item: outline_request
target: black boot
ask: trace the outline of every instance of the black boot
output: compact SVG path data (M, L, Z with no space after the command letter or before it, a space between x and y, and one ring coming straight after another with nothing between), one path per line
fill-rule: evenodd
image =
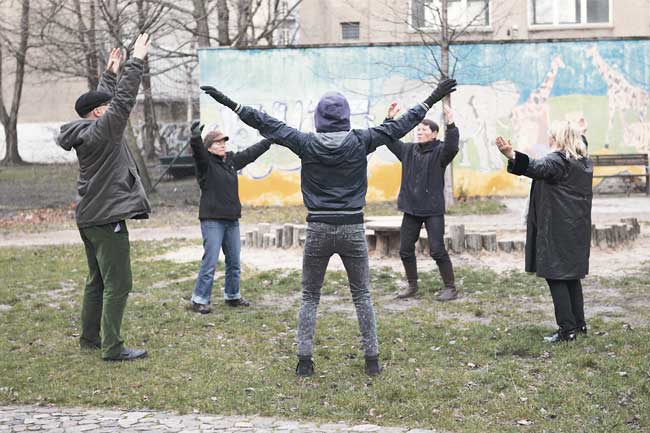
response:
M382 370L379 362L378 355L371 357L365 357L365 371L368 376L375 376L379 375Z
M314 365L311 356L299 356L299 361L296 368L296 375L300 377L305 377L312 376L314 372Z
M437 295L436 300L443 302L453 300L458 298L459 294L455 286L455 278L452 264L450 260L445 260L437 262L437 263L442 280L444 285L444 289Z
M418 289L418 278L417 263L415 259L406 261L402 260L408 284L408 287L400 291L396 297L396 298L401 299L412 297L415 295Z

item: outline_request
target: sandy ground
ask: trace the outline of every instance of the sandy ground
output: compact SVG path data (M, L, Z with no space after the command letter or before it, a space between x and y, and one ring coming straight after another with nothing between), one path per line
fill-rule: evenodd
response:
M642 225L641 237L629 245L613 249L592 248L590 266L592 275L608 276L625 274L650 265L650 197L636 195L631 197L609 197L597 196L594 200L592 214L593 222L598 225L617 223L621 218L636 217ZM499 237L524 238L524 228L521 215L525 205L524 199L503 199L508 211L499 215L446 216L446 224L465 224L467 231L496 231ZM138 228L138 221L129 222L130 240L187 239L189 244L159 258L180 262L201 260L202 248L197 241L201 239L199 224L153 228ZM261 270L280 268L300 269L302 264L302 249L259 249L244 247L242 251L242 263L246 266ZM0 235L0 247L75 244L82 243L77 230L62 230L42 233ZM498 272L513 269L523 269L523 254L485 253L478 255L452 255L452 259L456 265L491 268ZM371 257L371 267L387 266L396 270L402 270L399 258L381 258ZM435 263L426 257L419 259L419 268L425 271L434 269ZM343 266L337 255L330 260L330 269L342 270ZM370 221L392 221L399 224L401 216L390 217L373 217ZM251 226L241 225L241 233L250 230Z

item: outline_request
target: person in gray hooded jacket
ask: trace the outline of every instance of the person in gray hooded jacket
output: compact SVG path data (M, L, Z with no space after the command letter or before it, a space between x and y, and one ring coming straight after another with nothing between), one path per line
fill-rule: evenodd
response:
M290 149L301 159L301 187L304 203L308 211L308 224L303 256L302 283L302 300L298 320L298 363L296 370L297 376L308 376L314 373L312 357L318 303L329 259L334 253L339 255L345 267L362 337L366 374L373 376L380 373L379 356L374 309L371 300L368 255L363 222L363 210L367 188L367 155L378 147L399 139L420 123L431 106L456 89L456 81L448 79L440 82L437 89L422 103L410 109L404 116L369 129L351 129L349 104L342 94L335 92L326 93L319 101L314 116L316 133L304 133L258 110L237 104L215 88L208 86L200 87L212 98L236 112L244 123L258 130L262 136Z
M143 60L147 53L149 45L148 35L140 34L134 45L132 58L126 62L119 83L117 77L121 61L121 49L115 49L111 52L107 69L103 73L97 90L85 93L78 98L75 108L81 119L63 125L56 141L65 150L75 149L80 169L77 186L76 220L85 248L89 270L85 288L81 315L82 327L80 342L82 348L101 349L102 358L111 361L131 360L146 356L147 351L125 348L120 332L123 314L132 284L129 238L125 220L133 218L147 218L151 209L134 160L127 146L124 135L130 113L135 103L143 72Z

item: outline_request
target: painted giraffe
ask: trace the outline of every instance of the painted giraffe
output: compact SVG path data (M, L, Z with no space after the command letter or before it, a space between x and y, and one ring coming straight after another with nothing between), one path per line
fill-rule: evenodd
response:
M517 106L512 110L511 119L515 143L522 148L530 151L533 150L533 154L541 154L548 144L548 131L550 123L550 112L547 101L552 91L559 69L566 67L563 62L561 56L557 55L552 60L549 70L540 86L530 94L527 100L524 104Z
M625 128L625 120L624 116L627 111L632 111L636 113L641 122L645 119L650 101L650 95L646 91L639 87L635 87L626 80L623 74L605 62L598 51L597 46L593 45L585 49L587 56L591 58L593 63L599 71L607 86L608 106L608 125L605 142L609 144L610 133L613 129L615 119L618 115L622 127Z

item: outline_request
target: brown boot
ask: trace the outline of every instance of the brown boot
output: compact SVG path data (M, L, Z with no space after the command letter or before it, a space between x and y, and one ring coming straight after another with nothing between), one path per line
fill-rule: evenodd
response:
M450 260L446 260L437 263L444 285L444 289L436 296L436 300L443 302L453 300L458 298L459 294L455 286L455 280L453 268L452 264Z
M418 289L418 281L417 262L414 260L410 261L406 261L402 260L403 263L408 284L408 286L399 292L396 297L398 299L405 299L411 297L415 295Z

